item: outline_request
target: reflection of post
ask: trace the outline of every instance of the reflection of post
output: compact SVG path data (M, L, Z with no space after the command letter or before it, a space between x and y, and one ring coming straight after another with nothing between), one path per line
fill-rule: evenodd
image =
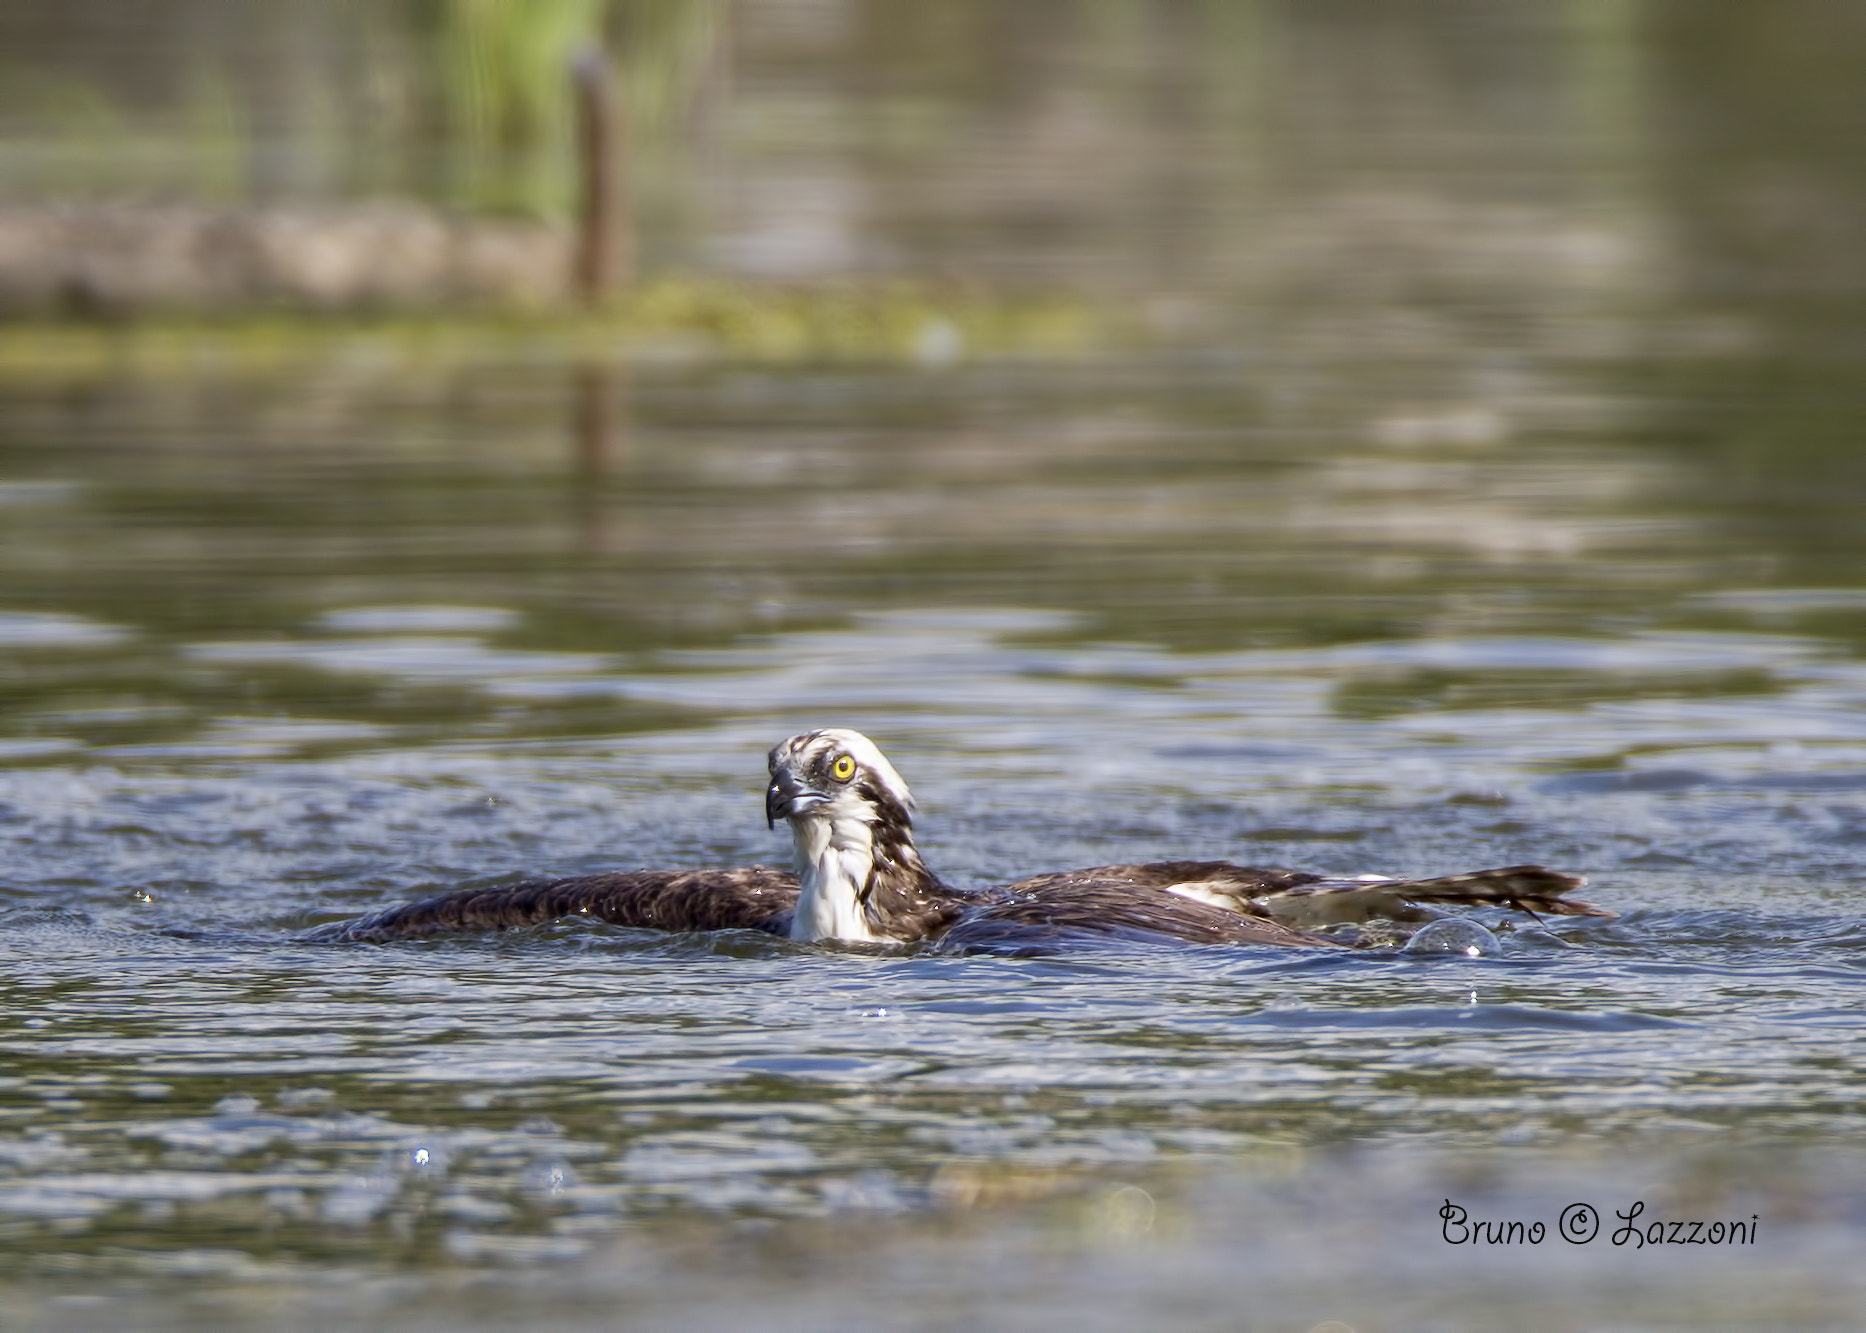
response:
M578 164L581 192L574 276L575 295L586 304L599 304L628 279L632 256L626 220L627 199L621 110L608 57L600 48L590 47L580 52L571 65L578 119Z
M624 421L624 373L614 361L588 360L577 366L572 387L572 423L576 506L581 518L582 544L587 553L606 550L603 493L606 473L627 451Z

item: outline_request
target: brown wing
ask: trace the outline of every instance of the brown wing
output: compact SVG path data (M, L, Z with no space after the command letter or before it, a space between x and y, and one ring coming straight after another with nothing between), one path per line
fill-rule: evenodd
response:
M1171 861L1110 865L1038 875L1009 885L1010 893L1042 893L1054 886L1089 880L1161 889L1195 884L1213 893L1252 899L1325 880L1325 876L1316 873L1284 869L1244 866L1222 861Z
M1226 861L1171 861L1107 866L1035 877L1012 885L1012 892L1044 893L1052 886L1087 877L1161 890L1250 916L1269 917L1302 929L1381 918L1404 922L1429 920L1437 913L1417 907L1419 903L1508 906L1534 913L1612 917L1614 913L1566 895L1586 883L1584 879L1536 865L1522 865L1418 879L1381 876L1336 877L1301 871L1236 865Z
M679 931L751 929L786 934L799 887L795 875L762 866L736 869L622 872L548 881L532 881L502 888L455 891L351 920L324 924L293 936L299 942L381 942L434 935L523 928L565 918L586 917L617 925Z
M1271 945L1284 947L1339 948L1338 942L1298 930L1263 916L1245 914L1191 900L1122 875L1105 876L1095 870L1047 875L1023 882L970 908L939 940L941 948L960 951L1047 952L1068 945L1107 941Z
M1491 905L1508 907L1534 914L1612 918L1616 913L1565 895L1585 885L1585 879L1536 865L1521 865L1419 879L1324 879L1293 885L1277 894L1258 897L1259 907L1287 924L1305 927L1382 917L1403 921L1427 916L1412 904L1431 903L1470 906Z

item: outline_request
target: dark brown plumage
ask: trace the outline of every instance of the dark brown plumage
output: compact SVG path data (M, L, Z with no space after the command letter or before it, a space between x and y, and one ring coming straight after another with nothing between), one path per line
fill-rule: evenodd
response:
M1231 911L1258 911L1283 923L1311 928L1366 920L1373 915L1396 921L1431 920L1436 913L1418 908L1421 903L1503 906L1533 914L1611 917L1613 913L1565 895L1584 885L1584 879L1536 865L1521 865L1415 879L1375 876L1341 877L1286 869L1240 866L1224 861L1174 861L1110 866L1034 877L1011 887L1016 892L1039 894L1055 891L1085 876L1126 885L1188 894L1200 901L1220 900Z
M302 942L382 942L444 934L517 929L578 916L619 926L678 931L749 929L785 936L798 892L796 875L756 864L747 868L625 872L522 883L503 887L445 893L351 920L327 923L295 935Z
M1133 869L1112 866L1048 875L985 894L939 938L942 948L958 951L1051 951L1070 944L1115 940L1136 943L1236 944L1328 948L1342 947L1340 943L1258 914L1246 914L1197 901L1105 871Z

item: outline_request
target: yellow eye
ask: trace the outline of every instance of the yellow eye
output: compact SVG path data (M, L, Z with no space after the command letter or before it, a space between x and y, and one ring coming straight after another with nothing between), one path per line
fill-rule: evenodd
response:
M841 782L847 782L854 776L856 769L856 763L850 755L842 754L836 757L831 766L831 774L834 779Z

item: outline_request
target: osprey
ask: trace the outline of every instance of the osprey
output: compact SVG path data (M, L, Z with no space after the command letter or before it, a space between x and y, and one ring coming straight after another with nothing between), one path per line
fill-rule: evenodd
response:
M853 729L828 728L795 735L770 751L765 802L768 825L784 820L792 836L797 873L759 865L733 869L638 870L454 892L300 933L302 941L377 942L451 932L518 928L570 917L588 917L623 926L685 931L752 929L805 942L904 943L931 941L958 950L1027 951L1098 939L1342 948L1318 928L1379 917L1398 922L1426 922L1439 914L1422 903L1492 904L1557 915L1613 916L1611 912L1565 896L1583 880L1532 864L1422 879L1367 876L1344 878L1216 861L1177 861L1115 865L1045 874L982 892L954 889L927 868L911 833L914 802L907 785L874 743Z

